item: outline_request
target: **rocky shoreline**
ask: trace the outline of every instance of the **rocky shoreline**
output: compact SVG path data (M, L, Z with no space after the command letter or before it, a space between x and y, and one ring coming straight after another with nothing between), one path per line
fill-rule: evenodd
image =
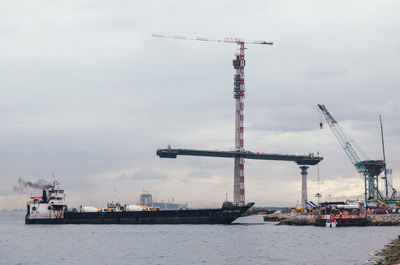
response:
M377 265L399 265L400 263L400 235L398 238L394 240L390 243L386 245L385 246L378 254L377 252L376 258L372 260L372 264Z
M276 225L293 225L298 226L311 225L315 225L315 220L312 215L291 214L287 213L281 213L279 214L269 214L264 216L264 221L277 222L279 223ZM367 220L368 218L368 226L400 226L400 214L383 214L381 215L368 215Z

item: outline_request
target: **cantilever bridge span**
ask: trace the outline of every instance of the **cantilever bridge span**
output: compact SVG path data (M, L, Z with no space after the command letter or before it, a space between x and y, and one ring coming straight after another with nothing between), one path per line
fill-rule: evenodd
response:
M317 156L312 155L314 154L304 155L296 155L274 154L270 154L261 152L241 151L218 151L206 150L184 149L177 149L168 148L164 149L158 149L156 153L160 158L177 158L178 155L191 156L219 157L228 158L235 158L240 157L244 159L268 160L283 161L290 161L294 162L300 166L302 179L302 205L305 206L308 200L307 195L307 179L308 171L307 173L308 166L316 165L323 160L323 157Z
M289 161L294 162L299 165L316 165L323 160L323 157L315 156L311 154L307 155L297 155L275 154L271 154L259 152L243 151L220 151L206 150L184 149L175 149L168 148L164 149L157 149L157 155L161 158L177 158L178 155L195 156L217 157L232 158L242 156L246 159L266 160Z

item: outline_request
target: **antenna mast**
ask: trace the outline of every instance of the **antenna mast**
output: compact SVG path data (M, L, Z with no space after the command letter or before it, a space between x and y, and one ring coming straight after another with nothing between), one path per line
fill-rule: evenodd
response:
M382 148L384 164L384 171L385 187L385 191L386 199L388 199L388 187L387 174L386 165L385 150L384 141L383 128L381 114L379 114L380 123L381 133Z

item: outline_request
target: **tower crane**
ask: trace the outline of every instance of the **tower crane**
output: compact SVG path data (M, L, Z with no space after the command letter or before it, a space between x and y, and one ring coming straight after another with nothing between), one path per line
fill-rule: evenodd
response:
M378 189L378 185L375 185L375 180L378 180L377 176L382 172L385 166L385 161L381 160L368 160L362 161L357 153L353 147L350 139L332 116L325 107L325 105L318 104L318 106L322 112L329 126L336 137L349 158L356 169L362 176L364 180L365 189L365 202L367 203L369 199L377 198L380 200L384 200Z
M238 38L228 38L218 39L206 37L191 37L179 35L171 36L157 34L153 34L152 37L177 39L182 40L207 41L211 42L230 43L238 44L240 46L239 50L239 54L235 54L235 58L233 61L233 65L235 70L234 81L235 114L235 149L239 154L235 156L234 161L234 202L241 205L245 205L244 169L244 155L239 153L244 151L244 108L245 86L245 78L244 74L245 60L245 44L272 45L274 43L260 40L256 41L249 41Z

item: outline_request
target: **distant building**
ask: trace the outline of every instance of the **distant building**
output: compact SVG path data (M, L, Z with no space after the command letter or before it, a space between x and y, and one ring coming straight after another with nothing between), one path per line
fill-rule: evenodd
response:
M140 195L140 205L142 205L152 207L159 207L161 211L162 210L174 210L187 209L187 203L183 203L165 202L154 202L152 196L153 195L149 193L145 193Z
M153 202L152 195L147 193L145 194L141 194L140 197L140 203L141 205L150 206Z

